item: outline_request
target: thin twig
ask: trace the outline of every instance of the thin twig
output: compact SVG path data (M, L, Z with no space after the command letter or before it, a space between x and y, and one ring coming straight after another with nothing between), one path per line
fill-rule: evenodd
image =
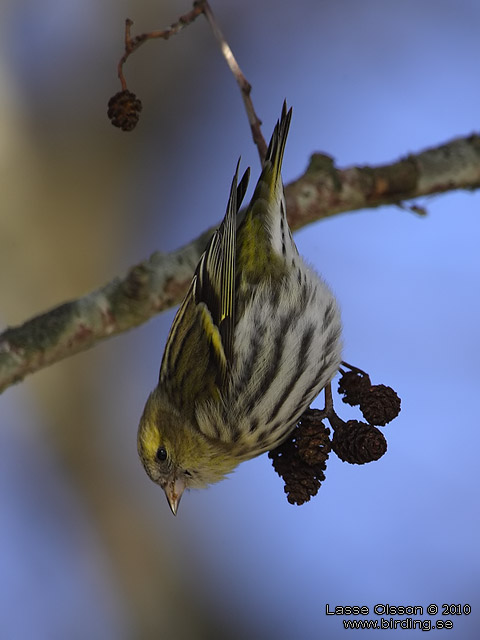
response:
M265 158L267 150L267 145L260 128L262 123L256 114L250 95L252 89L251 85L247 80L236 60L231 49L226 40L216 20L212 10L207 0L202 0L203 12L210 26L222 53L239 87L242 97L251 129L253 140L257 148L262 165Z
M341 425L346 423L338 416L334 409L334 406L332 392L332 384L333 383L329 382L324 389L325 405L318 415L319 419L328 419L329 423L334 430Z
M118 64L118 74L123 90L127 90L127 84L123 72L123 67L130 55L143 44L148 40L157 39L168 39L172 36L177 34L187 26L191 24L197 17L203 13L203 0L194 3L193 9L185 14L179 17L179 19L168 28L163 30L156 30L149 32L140 34L132 38L131 35L131 28L133 21L127 18L125 22L125 52Z
M131 37L131 30L134 21L127 18L125 22L125 51L118 64L117 71L123 91L127 91L127 83L123 71L123 67L129 56L148 40L157 39L168 39L193 22L199 15L204 14L223 55L238 85L241 93L251 130L254 143L257 148L261 163L263 163L267 150L267 145L261 131L261 122L256 113L250 95L252 87L247 80L235 58L222 32L207 0L196 0L191 11L183 15L167 29L147 32Z
M357 373L359 373L365 376L369 375L364 371L357 367L346 362L347 361L342 361L341 364L342 365L353 371Z

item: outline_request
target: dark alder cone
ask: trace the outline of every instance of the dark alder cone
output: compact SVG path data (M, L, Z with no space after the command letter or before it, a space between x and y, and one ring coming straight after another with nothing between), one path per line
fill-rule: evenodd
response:
M332 440L332 448L339 458L344 461L353 464L364 464L378 459L383 456L387 449L387 442L380 430L373 426L362 422L352 420L336 428Z
M329 436L330 430L324 426L319 417L320 411L308 409L302 416L289 438L278 447L268 453L274 468L278 475L283 478L285 485L284 489L289 503L300 505L310 500L317 492L325 478L324 472L326 468L326 463L331 447Z
M111 97L108 103L108 109L107 114L113 125L120 128L124 131L132 131L136 126L139 119L139 114L142 109L142 104L135 94L127 90L123 90Z
M309 465L324 465L331 449L331 443L329 437L330 430L324 426L320 418L321 411L309 408L301 417L294 433L299 456L303 461Z
M360 409L364 417L370 424L374 425L383 426L398 416L401 406L401 400L395 391L390 387L381 384L371 386L362 397L360 403Z
M352 406L360 404L362 397L371 385L370 377L366 374L352 370L343 373L339 380L338 387L338 392L344 396L342 400Z

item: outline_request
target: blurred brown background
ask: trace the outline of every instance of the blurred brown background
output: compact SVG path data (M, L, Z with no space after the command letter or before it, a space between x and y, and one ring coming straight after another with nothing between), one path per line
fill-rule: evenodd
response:
M217 55L206 24L197 24L177 42L148 44L128 62L125 74L145 104L142 126L128 136L111 127L105 115L108 98L119 89L115 66L122 53L124 20L131 16L138 31L164 27L189 8L188 4L148 1L131 3L105 2L3 2L1 23L0 182L2 194L0 246L2 303L1 322L12 326L56 304L96 288L160 246L159 239L165 236L164 250L175 246L169 230L178 213L170 208L177 185L169 185L168 164L192 171L182 159L170 161L180 143L188 154L188 125L192 89ZM60 629L70 630L64 637L192 637L229 636L228 626L202 605L197 584L182 577L190 564L188 556L173 561L171 533L156 529L155 501L142 504L134 495L147 486L135 456L135 431L141 406L156 375L153 369L144 384L135 380L139 343L132 334L38 373L5 394L2 433L21 461L15 468L25 485L18 498L34 502L44 518L52 518L67 555L79 554L64 561L53 553L51 570L58 578L70 595L86 601L77 608L71 602L63 613L54 606L55 593L33 596L39 589L32 577L30 597L43 598L45 625L41 635ZM142 193L151 178L145 172L155 174L162 200L158 210L163 211L160 234L145 243L144 227L160 223L149 194ZM94 621L72 635L75 618L81 624L83 607ZM89 582L108 604L89 598ZM131 412L125 408L137 394L137 384L143 387ZM47 562L41 551L26 551L42 562ZM162 337L154 346L160 362ZM73 532L82 551L70 537Z

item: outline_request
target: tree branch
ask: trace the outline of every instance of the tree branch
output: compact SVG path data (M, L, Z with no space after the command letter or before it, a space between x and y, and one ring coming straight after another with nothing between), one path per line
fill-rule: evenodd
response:
M29 374L94 345L99 341L137 326L161 311L168 309L181 301L190 283L194 269L213 231L211 228L187 245L170 254L155 253L147 260L131 268L124 279L117 278L95 291L81 298L65 303L18 326L5 330L0 336L0 392ZM313 154L304 175L285 187L289 223L293 231L317 220L345 212L391 204L401 205L404 200L460 189L474 190L480 188L480 135L471 135L402 159L392 164L375 167L366 166L337 169L332 158L323 154Z

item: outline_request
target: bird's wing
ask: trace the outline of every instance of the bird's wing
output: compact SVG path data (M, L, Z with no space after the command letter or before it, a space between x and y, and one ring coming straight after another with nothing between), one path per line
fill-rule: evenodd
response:
M238 185L238 165L233 179L225 217L201 257L188 292L173 322L167 342L160 371L160 380L170 396L178 402L186 399L181 378L189 373L189 398L217 396L232 362L235 320L235 267L237 214L247 188L249 176L248 168Z
M239 165L238 163L231 187L226 213L223 221L215 233L201 258L196 270L193 294L197 304L204 303L211 316L213 323L218 329L226 362L232 363L235 319L235 302L236 270L235 272L237 214L246 191L249 178L249 168L237 186Z

